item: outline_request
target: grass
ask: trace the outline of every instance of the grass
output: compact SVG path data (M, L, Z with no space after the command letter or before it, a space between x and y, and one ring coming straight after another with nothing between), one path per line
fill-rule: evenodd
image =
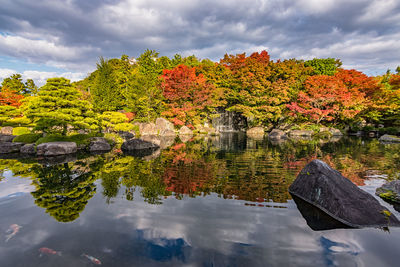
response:
M17 127L13 128L13 135L17 135L17 136L21 135L30 134L31 132L31 130L26 127Z

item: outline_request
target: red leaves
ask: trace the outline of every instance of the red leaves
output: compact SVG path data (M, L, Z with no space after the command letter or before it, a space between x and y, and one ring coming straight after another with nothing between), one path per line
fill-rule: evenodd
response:
M297 101L286 106L295 114L301 114L307 118L319 123L322 121L329 121L340 118L343 119L349 119L354 117L365 108L367 101L365 97L366 93L377 89L377 85L374 79L369 77L362 73L354 70L339 70L334 76L318 75L309 77L305 83L305 92L299 92Z
M25 97L17 93L13 90L10 90L8 87L4 86L3 86L0 93L0 105L4 105L13 106L18 108L22 103L21 100Z
M180 65L172 69L163 71L162 82L163 94L166 100L167 104L169 110L162 115L172 118L174 125L183 125L186 123L199 123L202 119L200 113L212 105L212 100L211 96L214 89L212 85L208 83L202 74L196 75L196 69L188 67L185 65Z

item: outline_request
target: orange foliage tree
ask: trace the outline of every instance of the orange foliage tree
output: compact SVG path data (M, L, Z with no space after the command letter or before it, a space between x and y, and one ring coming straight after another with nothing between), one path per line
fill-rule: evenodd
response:
M170 70L164 70L162 77L161 75L162 82L161 84L167 110L163 112L163 115L172 120L175 125L193 125L198 124L206 120L208 115L212 111L213 105L213 101L212 96L214 87L210 82L209 84L202 74L196 74L196 69L185 65L180 65Z
M318 124L322 122L342 122L353 118L368 106L368 100L365 96L370 92L376 89L377 85L374 79L367 76L355 70L345 70L341 69L333 76L322 75L310 76L305 83L305 90L299 92L297 101L286 106L291 110L293 115L312 121Z

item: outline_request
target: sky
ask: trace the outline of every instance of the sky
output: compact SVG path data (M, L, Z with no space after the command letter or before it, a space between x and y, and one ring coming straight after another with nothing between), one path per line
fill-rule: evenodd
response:
M24 79L33 78L40 86L49 77L63 76L74 81L84 78L95 69L100 56L107 58L118 58L123 54L136 58L146 49L156 50L161 55L172 56L177 53L185 56L193 54L202 59L207 58L218 62L225 54L249 53L266 50L274 60L292 58L305 59L334 57L341 59L345 68L354 68L370 75L381 75L388 69L395 70L400 64L400 0L172 0L37 0L1 0L0 9L0 80L17 72L22 74Z

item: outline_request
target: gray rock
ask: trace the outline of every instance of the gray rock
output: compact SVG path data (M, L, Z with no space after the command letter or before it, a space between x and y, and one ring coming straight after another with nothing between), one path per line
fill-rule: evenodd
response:
M27 154L36 154L36 145L34 144L25 144L25 145L21 147L20 152L20 153Z
M339 129L333 128L329 128L329 132L333 135L331 136L343 136L343 134Z
M289 132L289 136L292 137L312 137L313 133L313 131L311 130L292 130Z
M99 137L95 137L90 139L89 150L91 152L106 151L110 151L111 150L111 146L107 141L105 138Z
M13 140L13 138L14 140L16 136L12 135L6 135L0 134L0 142L12 142Z
M129 140L130 139L135 138L135 134L132 132L124 131L120 131L119 130L118 135L121 137L125 140Z
M77 146L75 142L49 142L47 143L43 143L37 146L37 155L40 156L52 156L68 154L76 153L77 151Z
M293 195L301 199L318 208L336 220L350 227L365 227L369 226L373 227L396 226L400 226L399 220L383 206L379 204L378 200L366 192L360 189L348 179L344 177L337 171L333 169L323 161L317 160L313 160L303 169L289 188L289 192ZM386 215L384 211L388 212Z
M174 125L171 122L164 118L157 118L155 122L155 126L157 133L161 136L176 136Z
M131 139L124 142L121 147L121 150L125 153L136 156L146 156L150 155L156 150L160 148L160 146L151 142L146 141L139 139Z
M261 139L264 135L265 134L264 129L263 127L255 127L248 129L246 132L247 135L251 137L261 137Z
M287 136L285 132L281 130L277 129L273 129L268 135L268 138L271 140L276 140L287 139Z
M385 200L390 201L395 203L400 204L400 180L397 180L387 183L376 189L376 193L375 194Z
M382 136L379 139L380 142L385 143L400 143L400 138L396 136L386 134Z
M21 152L20 151L21 147L25 144L23 143L19 143L5 142L1 142L0 145L0 154L15 153Z
M191 129L186 126L182 126L184 127L181 127L179 131L179 135L193 135L193 133Z
M0 134L7 135L12 135L13 133L13 127L7 126L5 127L1 127L0 132Z
M142 126L140 127L139 127L141 136L142 135L158 135L158 131L154 123L145 123L140 125Z

